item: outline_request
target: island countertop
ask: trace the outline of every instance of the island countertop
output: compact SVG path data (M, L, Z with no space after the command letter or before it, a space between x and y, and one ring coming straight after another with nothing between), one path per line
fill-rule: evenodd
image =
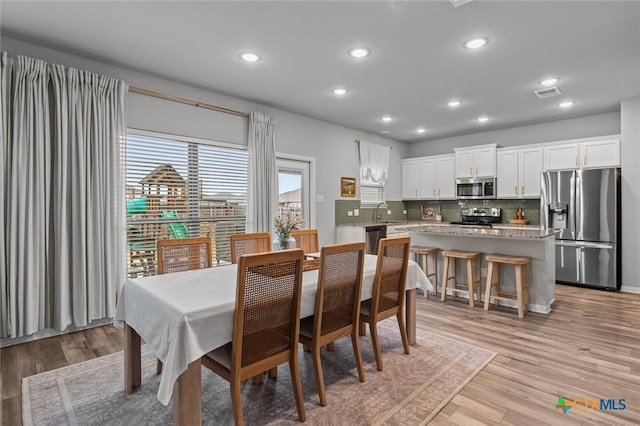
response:
M555 231L547 229L541 229L534 227L521 227L499 226L490 227L476 226L464 226L445 224L427 225L406 228L409 232L433 234L443 234L461 236L492 238L527 239L543 239L554 235Z

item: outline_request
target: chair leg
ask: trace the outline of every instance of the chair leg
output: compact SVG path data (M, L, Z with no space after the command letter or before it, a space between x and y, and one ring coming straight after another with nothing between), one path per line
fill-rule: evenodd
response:
M437 295L437 289L438 269L438 252L435 252L432 259L433 260L434 270L434 291Z
M327 404L326 394L323 375L321 359L321 346L318 346L314 341L312 355L315 375L320 403L321 406L326 406Z
M406 329L402 314L401 312L398 312L396 316L397 318L398 323L403 344L405 354L409 354L410 352L407 335Z
M369 324L369 325L374 353L376 364L377 370L383 371L383 367L382 362L380 348L377 331L377 324L373 319Z
M358 333L354 330L351 334L351 337L354 354L355 359L357 367L359 379L361 382L365 382L365 373L361 353L359 343Z
M447 288L447 284L449 277L449 257L446 256L444 257L443 272L441 288L441 301L445 301L446 297Z
M301 381L299 372L298 363L297 352L295 349L289 362L291 378L295 396L298 415L300 421L303 422L306 420L306 416L302 391Z
M163 369L163 363L158 358L156 366L156 372L157 374L161 374Z
M362 336L366 336L366 324L364 321L360 321L359 324L359 335Z
M232 377L230 384L231 392L232 406L234 418L234 423L236 426L240 426L244 424L243 418L240 382L237 377Z
M492 284L493 271L494 263L490 261L491 262L488 262L486 282L485 297L484 306L484 310L488 310L489 308L490 300L491 296Z
M469 306L473 308L474 306L474 300L475 296L474 292L473 275L473 269L472 260L468 258L467 263L467 284L469 296Z
M271 378L277 378L277 367L274 367L268 371L268 377Z

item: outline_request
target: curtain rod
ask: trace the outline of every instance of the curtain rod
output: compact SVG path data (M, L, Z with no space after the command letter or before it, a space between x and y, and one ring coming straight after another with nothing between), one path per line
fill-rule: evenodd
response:
M193 100L172 95L160 92L129 85L129 91L168 100L186 104L202 108L209 109L230 114L246 117L248 117L249 113L244 112L224 107Z
M357 143L361 142L361 140L359 139L354 139L354 142ZM388 147L391 149L393 149L393 147Z

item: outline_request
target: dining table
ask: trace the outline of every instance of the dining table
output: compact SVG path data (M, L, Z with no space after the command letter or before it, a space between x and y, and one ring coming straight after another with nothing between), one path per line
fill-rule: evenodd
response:
M119 297L114 318L114 326L124 329L125 393L131 393L141 385L141 341L142 339L164 365L156 398L163 404L168 406L173 396L173 423L181 425L201 425L201 356L232 341L237 279L237 264L223 266L138 278L131 278L126 281ZM416 288L425 292L433 290L433 285L414 261L408 260L406 287L406 327L410 345L416 344ZM318 269L302 272L301 318L313 315L318 281ZM378 256L366 254L364 262L361 300L371 299Z

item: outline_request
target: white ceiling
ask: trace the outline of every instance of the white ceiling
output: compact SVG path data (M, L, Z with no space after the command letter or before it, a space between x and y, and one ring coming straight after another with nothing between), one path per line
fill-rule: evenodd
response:
M401 141L412 142L620 110L619 101L640 96L640 1L473 1L455 9L449 1L324 1L194 2L2 1L0 27L2 34L193 85L372 133L389 130L387 137ZM562 96L540 100L532 92L543 87L537 82L549 76L558 76ZM462 47L463 41L480 35L490 39L488 46L473 52ZM346 52L356 45L371 48L371 56L355 61ZM238 60L241 51L258 51L263 60L251 64ZM348 95L338 98L329 91L339 86L349 89ZM445 103L454 97L463 101L463 105L452 111ZM577 102L571 109L561 109L556 105L567 98ZM474 122L480 114L492 117L486 124ZM387 114L395 118L390 124L381 123L380 117ZM416 134L415 129L421 125L428 129L427 134Z

